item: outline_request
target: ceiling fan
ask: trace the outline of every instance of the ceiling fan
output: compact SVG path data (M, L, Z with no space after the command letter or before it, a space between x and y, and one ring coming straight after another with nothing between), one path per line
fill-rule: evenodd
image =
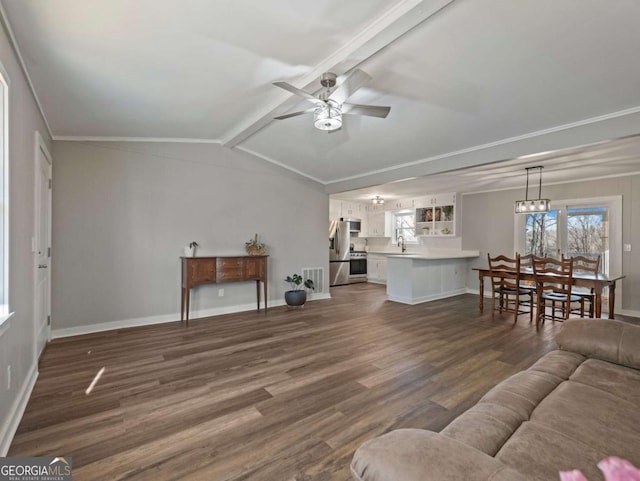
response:
M353 104L344 102L353 94L372 79L368 74L356 67L332 93L331 90L336 84L337 75L329 71L321 75L320 84L327 89L315 96L288 83L283 81L274 82L273 84L299 96L314 104L314 107L304 110L274 117L277 121L309 113L314 113L314 125L317 129L325 131L334 131L342 128L342 114L369 116L373 117L386 118L390 110L389 106L380 106Z

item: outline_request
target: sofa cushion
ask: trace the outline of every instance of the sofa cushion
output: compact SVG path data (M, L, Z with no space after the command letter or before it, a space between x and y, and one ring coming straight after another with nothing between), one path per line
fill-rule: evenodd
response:
M640 465L640 451L637 446L640 435L640 410L636 404L604 390L574 381L568 381L562 384L535 409L531 416L531 422L544 425L568 438L587 445L603 453L629 459L633 464ZM514 436L519 436L517 431Z
M580 366L571 377L571 381L582 383L605 391L640 406L640 371L623 366L595 359L589 359Z
M351 466L352 477L357 481L459 481L464 479L490 481L524 481L524 477L492 457L461 443L433 432L419 429L399 429L368 441L356 451Z
M558 384L562 382L562 378L539 371L526 371L517 374L500 383L488 393L474 406L453 421L443 430L442 434L462 442L492 456L496 454L505 442L522 423L527 420L540 401L556 388Z
M532 481L542 481L559 480L559 470L567 470L580 469L590 481L603 479L595 464L605 457L607 452L593 448L583 441L566 436L546 424L527 422L522 424L515 434L508 440L497 454L496 459L518 471L528 479Z
M504 406L516 412L522 420L528 419L533 410L562 380L556 376L540 372L523 371L508 378L489 391L479 402L489 402L495 404Z
M532 371L536 371L543 372L557 376L563 380L568 379L586 358L582 355L568 351L555 350L548 353L540 359L527 370Z
M592 319L573 319L564 322L560 333L556 336L556 340L561 349L575 352L590 357L623 365L640 370L640 326L614 320Z

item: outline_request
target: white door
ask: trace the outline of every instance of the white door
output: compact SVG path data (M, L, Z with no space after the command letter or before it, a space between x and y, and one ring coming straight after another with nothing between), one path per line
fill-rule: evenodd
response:
M35 263L35 309L36 357L40 355L50 337L50 289L51 271L50 266L51 262L51 169L51 157L39 137L36 140L36 164L35 187L36 191L35 202L35 232L34 243L35 251L34 255Z

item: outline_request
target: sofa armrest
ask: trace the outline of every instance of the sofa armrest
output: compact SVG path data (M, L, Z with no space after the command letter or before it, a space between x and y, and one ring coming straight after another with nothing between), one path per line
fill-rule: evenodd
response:
M603 360L634 368L640 370L640 326L633 325L625 322L605 319L572 319L565 321L560 332L556 337L556 341L561 349L578 353L584 356Z
M354 455L351 465L352 476L357 481L490 481L517 481L525 479L522 475L490 456L474 448L437 433L420 429L399 429L368 441L359 448Z

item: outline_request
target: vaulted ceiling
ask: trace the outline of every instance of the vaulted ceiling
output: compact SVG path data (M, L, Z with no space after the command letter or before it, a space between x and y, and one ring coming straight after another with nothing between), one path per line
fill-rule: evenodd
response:
M1 0L2 8L54 139L183 140L220 143L229 148L238 148L323 183L330 192L488 163L534 153L640 133L640 64L637 60L637 47L640 43L640 3L636 0L484 0L385 1L381 0L275 0L270 2L211 0ZM329 134L316 130L309 115L278 121L273 116L304 106L296 97L271 85L274 80L285 80L301 88L317 91L320 73L331 70L342 76L356 66L370 74L374 81L351 97L350 102L392 106L388 119L346 116L342 130Z

